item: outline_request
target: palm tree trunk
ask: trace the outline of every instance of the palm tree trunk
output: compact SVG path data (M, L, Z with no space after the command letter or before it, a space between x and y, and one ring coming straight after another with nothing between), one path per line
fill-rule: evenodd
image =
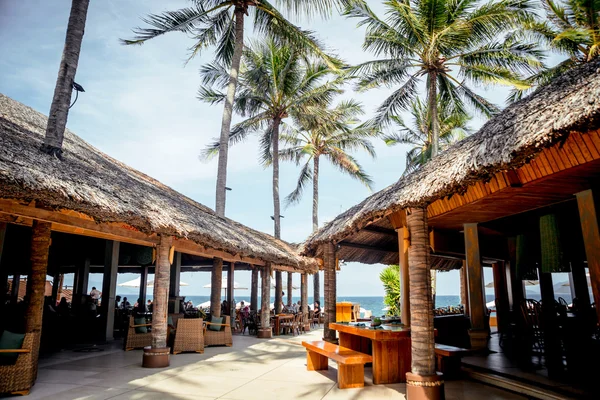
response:
M329 323L336 323L336 300L337 296L336 291L336 254L335 245L331 242L324 244L324 253L323 258L324 264L325 286L325 303L324 340L332 342L336 342L336 331L329 328Z
M152 333L152 349L167 348L167 318L170 282L170 267L169 254L172 243L172 237L160 235L160 243L157 248L157 253L154 282L153 298Z
M29 288L28 292L29 302L27 306L25 332L34 334L34 346L32 355L34 370L34 380L37 375L37 368L42 325L45 288L49 250L51 242L51 224L34 220L32 230L31 253L31 271L29 279Z
M253 268L251 274L251 289L250 310L252 311L256 311L259 309L258 306L258 283L259 275L258 277L259 272L257 268Z
M429 72L429 91L428 95L429 109L429 113L431 120L431 130L432 134L431 141L432 154L432 158L438 155L439 149L439 123L437 103L437 74L434 72Z
M216 199L215 210L220 217L225 215L226 192L227 168L228 148L228 143L231 127L233 108L233 104L238 82L238 77L244 43L244 10L237 7L234 13L236 22L235 29L235 44L231 67L226 99L223 112L220 139L216 189Z
M408 249L411 316L411 341L412 363L411 367L412 373L420 375L435 375L433 311L432 305L430 265L429 240L426 209L413 207L407 215L407 223L410 235L410 245Z
M220 317L221 315L221 296L222 276L223 260L220 258L213 258L213 268L211 274L211 301L210 310L211 316Z
M287 275L287 288L288 292L287 297L287 305L290 306L292 305L293 300L292 296L293 286L293 277L291 272L288 272Z
M280 271L276 271L275 276L276 283L275 284L275 313L278 314L282 312L283 299L282 298L282 272Z
M261 270L261 309L260 321L261 327L258 333L258 338L270 338L272 335L270 324L270 297L271 275L272 268L271 263L267 262Z
M273 157L272 161L273 171L273 185L274 223L274 236L279 240L281 236L280 227L280 207L279 184L279 135L281 120L278 118L274 118L273 121L272 144L272 151Z
M73 84L78 65L79 56L86 22L89 0L72 0L72 3L63 52L48 120L44 142L42 146L43 151L61 158L63 141L71 98Z
M319 188L318 184L319 174L319 155L314 155L313 165L313 212L312 216L313 228L314 233L318 228L318 202ZM319 270L313 276L313 302L320 301L320 281Z

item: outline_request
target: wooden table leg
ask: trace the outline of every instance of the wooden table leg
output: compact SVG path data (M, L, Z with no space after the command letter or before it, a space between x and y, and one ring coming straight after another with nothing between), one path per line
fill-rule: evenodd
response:
M371 344L371 339L343 332L339 332L339 345L362 353L372 355Z
M280 321L279 317L276 316L275 319L275 330L274 335L279 336L280 334Z
M338 363L338 389L355 388L364 387L364 364L352 365L346 365Z
M318 353L308 350L307 351L307 370L311 371L322 370L328 370L328 358Z
M409 338L404 338L399 340L385 341L372 341L373 351L373 384L382 384L406 382L406 372L410 372L411 356L411 343Z

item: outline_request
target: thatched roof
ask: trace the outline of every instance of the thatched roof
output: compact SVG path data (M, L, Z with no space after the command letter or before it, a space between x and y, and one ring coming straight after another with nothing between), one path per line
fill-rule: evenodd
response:
M304 244L301 254L314 255L318 245L330 241L337 242L358 231L370 223L392 212L409 207L425 206L436 200L457 193L463 193L470 184L487 179L498 172L518 168L546 148L565 140L572 130L588 131L600 127L600 60L570 71L526 98L510 106L490 120L475 134L456 144L419 169L369 197L340 215L312 235Z
M230 219L220 217L211 209L198 203L152 178L135 170L94 148L69 130L65 132L64 149L64 162L44 155L39 151L47 122L47 117L31 108L0 94L0 198L24 200L35 200L37 204L50 208L73 210L87 214L99 222L115 222L126 223L146 233L166 234L188 239L217 250L302 269L316 270L317 265L315 260L302 257L288 244L269 235L249 228Z

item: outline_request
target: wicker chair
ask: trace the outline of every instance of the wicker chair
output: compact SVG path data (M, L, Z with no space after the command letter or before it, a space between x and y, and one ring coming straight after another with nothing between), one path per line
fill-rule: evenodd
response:
M17 360L14 365L0 365L0 393L6 393L23 395L27 395L34 383L35 368L38 366L33 364L33 354L34 340L37 334L31 333L26 333L24 339L21 349L15 350L0 350L3 353L18 353Z
M129 321L128 329L124 347L125 351L147 347L152 345L152 336L150 332L146 333L136 333L134 328L138 327L151 326L151 324L145 324L135 325L133 316L130 316Z
M209 322L208 321L204 322L205 326L204 333L204 346L215 346L219 345L232 346L232 335L230 321L230 316L223 316L225 319L225 324L217 324ZM220 326L222 330L216 331L205 328L211 325L216 326Z
M178 319L173 346L173 354L177 354L183 352L191 352L204 353L204 344L203 323L203 319Z

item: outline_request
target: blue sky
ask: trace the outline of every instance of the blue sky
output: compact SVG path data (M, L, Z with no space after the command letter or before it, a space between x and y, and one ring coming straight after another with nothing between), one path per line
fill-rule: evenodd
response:
M196 98L199 81L198 68L213 59L210 48L184 66L192 39L178 33L163 36L140 47L126 47L119 44L118 39L131 37L131 29L142 24L141 16L187 5L188 1L132 0L91 1L76 80L85 90L69 114L68 128L102 151L148 174L201 203L214 208L216 160L207 163L199 161L198 156L205 145L218 136L222 109L201 103ZM49 110L62 51L71 0L0 0L0 71L0 92L45 114ZM228 193L226 215L255 229L272 233L272 213L271 170L260 167L257 160L257 141L253 138L229 151L228 184L233 190ZM356 21L337 16L329 20L295 21L304 27L315 31L323 42L351 64L369 60L373 56L362 51L364 30L356 27ZM371 193L359 183L341 175L325 162L321 169L320 186L320 220L322 224L366 197ZM396 181L404 169L406 147L387 147L381 142L375 142L378 158L374 161L362 153L355 155L375 181L374 189L379 190ZM384 294L378 276L383 267L350 263L338 275L338 295L343 296L375 296ZM307 195L300 204L283 211L282 238L294 242L303 241L311 232L311 199ZM364 104L368 119L390 90L384 89L355 94L349 87L344 97L353 97ZM183 277L193 287L181 289L184 294L208 294L209 289L198 289L211 280L208 273L197 273ZM298 171L296 166L284 164L281 169L280 193L285 196L294 188ZM439 274L438 294L458 294L458 275L454 273ZM503 104L508 91L505 87L478 91L497 104ZM249 286L249 273L239 273L234 280ZM372 8L381 14L381 3L372 1ZM491 279L491 271L486 270L486 283ZM482 122L476 119L472 127L477 128ZM247 37L255 37L250 29L246 31ZM135 276L121 276L120 282ZM308 292L312 296L312 283Z

